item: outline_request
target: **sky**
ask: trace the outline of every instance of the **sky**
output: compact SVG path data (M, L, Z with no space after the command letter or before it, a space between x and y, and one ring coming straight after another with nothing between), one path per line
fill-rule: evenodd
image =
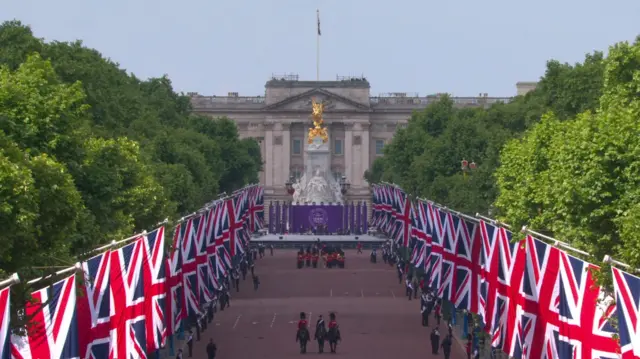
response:
M17 19L32 27L35 35L46 40L71 41L79 39L140 78L159 77L167 73L177 91L199 93L203 95L225 95L230 91L246 96L263 95L265 82L274 74L294 73L304 80L316 80L317 36L316 10L320 9L321 31L319 56L320 80L335 80L337 76L365 76L371 84L371 95L394 92L418 93L423 96L446 91L456 96L474 96L481 92L493 96L513 96L517 81L536 81L544 74L546 61L552 59L572 63L583 61L585 54L597 50L606 51L609 46L620 41L632 41L640 32L640 0L540 0L536 1L494 0L419 1L415 0L378 1L374 0L252 0L221 1L217 0L111 0L107 1L69 0L0 0L0 21Z

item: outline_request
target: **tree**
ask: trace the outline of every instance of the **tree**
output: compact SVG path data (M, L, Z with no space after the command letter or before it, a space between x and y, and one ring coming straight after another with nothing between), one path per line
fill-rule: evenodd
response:
M587 110L567 121L561 121L553 114L547 115L543 121L528 131L523 139L510 142L502 152L501 160L503 164L496 173L500 192L496 204L503 218L513 224L528 224L590 252L598 259L609 253L635 267L640 266L640 238L634 230L640 226L638 179L640 175L640 128L638 124L640 113L640 78L636 75L640 66L640 40L633 44L621 43L611 47L605 63L602 93L596 113Z
M390 181L399 185L411 194L430 199L461 211L488 213L498 193L494 173L500 165L500 151L509 140L520 137L523 132L540 121L542 115L550 109L558 113L553 117L563 121L582 111L596 108L602 91L604 64L601 53L597 52L586 56L584 63L573 66L555 61L548 62L545 76L540 80L537 89L524 96L518 96L508 103L497 103L487 108L467 109L456 108L450 97L443 96L422 111L417 111L411 116L406 129L399 129L390 143L385 147L384 156L375 160L371 168L365 175L368 181ZM464 176L459 166L463 159L477 163L477 169Z
M234 123L228 119L213 119L191 115L190 98L175 92L167 76L143 81L130 74L95 50L84 47L81 42L46 42L35 37L30 29L16 20L0 25L0 197L0 220L7 232L0 234L0 260L4 271L18 271L25 278L47 274L53 267L75 262L80 254L98 245L150 228L167 217L174 218L192 212L213 199L221 190L232 191L256 180L262 165L259 145L252 139L240 139Z

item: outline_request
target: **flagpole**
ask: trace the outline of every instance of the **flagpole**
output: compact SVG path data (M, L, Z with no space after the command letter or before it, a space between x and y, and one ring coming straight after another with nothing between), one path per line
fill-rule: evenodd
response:
M321 33L320 26L319 9L317 9L317 41L316 62L316 74L317 82L319 82L320 76L320 39Z

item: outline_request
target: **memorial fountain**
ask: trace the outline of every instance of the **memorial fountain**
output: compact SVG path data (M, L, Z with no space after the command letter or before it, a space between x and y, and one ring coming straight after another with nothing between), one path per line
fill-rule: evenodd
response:
M325 104L312 99L312 112L311 117L313 121L313 127L309 128L307 145L304 155L304 174L292 184L294 192L293 195L293 201L297 203L314 204L327 203L344 203L342 194L343 189L338 181L333 177L330 167L331 155L328 140L329 137L327 129L324 125L323 114Z

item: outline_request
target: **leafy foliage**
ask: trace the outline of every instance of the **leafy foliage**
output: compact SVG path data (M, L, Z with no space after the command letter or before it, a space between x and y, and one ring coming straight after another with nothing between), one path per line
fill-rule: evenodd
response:
M529 224L588 251L598 260L609 254L636 267L640 267L640 211L640 186L640 39L633 44L621 43L612 47L606 60L602 80L603 85L595 113L588 110L577 114L567 121L561 121L553 112L544 117L543 121L531 128L522 139L513 140L505 146L501 158L503 164L496 173L500 193L495 204L505 219L513 224ZM584 106L572 106L577 110L584 110ZM557 109L566 108L567 101ZM592 100L587 93L585 99Z
M232 191L257 180L262 164L259 145L251 139L241 139L233 122L227 118L214 119L191 115L189 98L174 92L167 76L143 81L130 74L95 50L84 47L81 42L45 42L35 37L29 28L15 20L0 25L0 199L0 278L16 270L25 278L47 274L55 266L67 266L77 261L78 256L97 245L150 228L160 221L194 211L223 191ZM29 287L17 286L15 292L30 292Z
M495 173L501 162L500 151L507 142L523 135L524 131L538 123L545 112L555 111L555 117L564 120L570 118L583 111L595 109L602 91L604 65L602 52L586 55L584 64L571 65L549 60L545 75L539 82L536 89L524 96L518 96L508 103L498 103L486 108L456 108L451 98L444 96L423 110L415 112L411 117L405 129L399 129L393 139L384 149L384 156L377 159L365 175L367 181L373 183L383 181L394 182L415 196L424 197L463 212L495 214L494 202L498 194ZM478 164L475 170L463 171L460 166L463 159ZM516 199L523 202L526 198L539 198L533 193L527 192L526 197Z

